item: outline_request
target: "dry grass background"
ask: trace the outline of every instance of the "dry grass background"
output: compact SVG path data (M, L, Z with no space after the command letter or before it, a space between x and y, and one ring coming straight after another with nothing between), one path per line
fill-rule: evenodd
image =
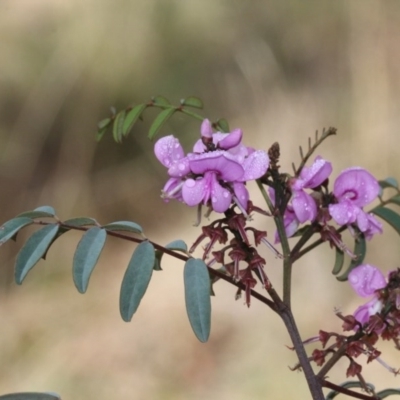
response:
M4 221L23 211L47 204L54 206L62 219L83 215L95 217L102 223L128 218L143 224L149 237L164 243L179 237L191 243L199 232L191 226L195 213L176 203L163 204L158 196L166 177L164 168L153 159L151 143L144 138L151 116L138 126L133 136L118 146L107 136L99 145L93 141L97 121L107 115L110 106L122 107L162 94L175 101L192 94L204 98L208 118L227 117L232 127L243 127L247 143L264 149L279 140L282 150L282 166L289 169L292 160L298 160L297 148L317 129L333 125L338 128L338 138L330 139L319 152L334 163L334 176L347 166L359 165L370 169L379 179L390 175L399 177L400 73L400 2L362 0L326 2L266 1L128 0L1 0L0 5L1 60L0 65L0 221ZM291 343L279 320L255 301L250 309L233 300L234 289L218 283L213 301L213 325L211 339L206 345L197 342L190 330L183 304L182 265L169 261L161 273L156 273L141 307L130 324L123 323L118 314L118 290L133 246L110 239L85 296L79 295L73 287L70 271L73 251L81 235L70 233L54 244L45 262L40 262L20 288L13 283L13 262L22 240L3 246L0 253L0 319L0 392L53 390L61 394L64 400L105 399L270 399L309 398L302 374L290 371L286 366L295 364L295 357L285 346ZM325 248L299 262L294 271L294 307L304 339L316 334L319 329L338 330L340 324L333 314L334 305L349 313L358 303L346 284L337 283L330 273L334 255ZM399 266L398 238L389 232L371 243L367 261L388 270ZM174 133L187 143L198 137L198 123L175 116L162 133ZM370 365L365 374L380 386L400 386L380 365ZM279 287L280 265L268 254L267 272ZM400 367L400 355L388 344L385 359L394 366ZM333 380L344 381L344 374L337 369L330 375ZM269 220L257 222L272 233ZM262 202L254 190L255 201Z

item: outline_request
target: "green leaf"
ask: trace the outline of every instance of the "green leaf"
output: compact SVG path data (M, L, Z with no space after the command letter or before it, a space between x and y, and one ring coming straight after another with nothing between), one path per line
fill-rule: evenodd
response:
M73 261L73 279L76 287L80 293L85 293L88 286L90 277L98 260L105 243L107 235L106 230L98 227L92 227L82 237L82 238L78 244Z
M345 281L348 279L348 275L354 268L363 263L366 253L366 240L363 234L359 232L359 235L355 241L355 243L353 253L358 257L356 258L351 260L350 264L348 268L344 274L335 278L340 281Z
M122 282L120 296L120 313L124 321L129 322L136 311L148 287L152 274L155 261L155 253L153 245L147 240L139 244L135 250L129 263Z
M341 270L343 266L344 260L344 252L341 250L337 248L336 249L335 263L332 272L332 274L337 275Z
M153 266L153 270L158 271L162 271L161 264L161 260L164 254L162 251L158 250L156 250L155 253L155 261Z
M51 392L46 393L32 392L25 392L21 393L16 393L8 394L0 396L0 400L61 400L61 397L55 393L49 393Z
M378 182L382 189L389 188L393 188L397 189L399 188L398 183L396 179L392 177L391 177L386 178L386 179L378 181Z
M137 120L145 109L146 108L146 104L141 104L134 107L129 111L127 112L123 125L122 132L123 136L127 136L133 127Z
M229 124L228 123L226 119L219 119L216 124L216 128L222 132L230 132Z
M211 323L211 310L210 287L210 279L207 267L203 260L190 258L185 264L184 271L185 300L188 317L192 328L197 338L202 342L206 342L209 338Z
M187 254L188 250L187 249L187 244L182 240L176 240L172 242L171 242L164 247L170 250L179 251L180 251L186 254Z
M108 125L101 129L98 129L96 136L96 141L99 142L107 131L109 127L109 125Z
M196 108L201 109L203 109L204 106L202 100L196 97L191 96L191 97L186 98L181 100L181 104L184 106Z
M18 217L13 219L12 219L3 224L0 228L0 245L4 244L7 241L18 233L18 231L24 227L33 223L33 219L26 217Z
M93 225L97 225L97 221L95 219L86 217L79 217L75 218L69 219L63 222L63 224L76 227L87 226Z
M119 222L115 222L105 225L104 228L109 231L128 231L134 233L139 233L139 234L143 233L143 230L141 226L134 222L126 221L117 221Z
M98 129L99 131L105 129L103 128L107 128L110 124L112 120L110 119L112 118L108 118L104 119L98 122Z
M385 201L389 202L387 203L392 203L400 206L400 195L396 195L392 197Z
M21 284L27 274L46 252L52 241L59 229L59 224L50 224L35 232L27 241L18 253L15 266L15 279L17 284Z
M174 113L177 109L175 107L171 107L162 111L155 119L150 127L148 136L150 140L152 140L161 128L168 120Z
M54 217L55 215L55 211L53 207L49 206L42 206L37 208L32 211L25 212L18 215L18 217L38 218L49 217Z
M396 230L399 235L400 235L400 215L394 211L388 208L384 207L379 207L372 209L371 212L379 217L384 220Z
M114 139L117 143L121 143L123 135L123 129L126 112L124 109L123 111L119 112L115 118L113 128L113 135Z
M377 398L382 399L383 399L392 395L400 395L400 389L396 389L390 388L392 389L386 389L381 391L376 394Z
M170 105L170 103L168 99L163 96L160 95L153 98L152 97L152 102L156 105L166 106Z

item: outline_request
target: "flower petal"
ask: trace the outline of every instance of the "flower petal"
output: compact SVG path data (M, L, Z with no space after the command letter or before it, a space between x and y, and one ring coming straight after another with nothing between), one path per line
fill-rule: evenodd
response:
M173 135L169 135L159 139L154 146L154 151L157 158L165 167L169 168L173 162L182 159L184 156L184 151L178 139L176 139Z
M380 270L374 266L367 264L363 264L353 269L349 274L348 278L349 282L358 295L362 297L366 297L370 296L374 294L376 290L384 288L387 284L384 276Z
M252 153L243 161L242 165L244 169L244 175L238 180L242 182L257 179L265 174L269 166L269 157L267 153L263 150L259 150Z
M332 164L319 156L317 156L311 167L304 167L301 172L300 177L304 182L303 187L308 188L314 188L320 185L328 178L332 171Z
M373 214L367 214L368 219L369 223L368 228L364 233L365 236L367 240L370 240L374 235L375 234L380 233L380 235L383 231L383 227L381 222L377 220Z
M192 179L187 179L184 184L182 188L182 196L183 200L186 204L190 206L194 206L200 204L204 199L207 195L207 189L206 191L207 181L204 177L196 180Z
M208 119L204 119L201 125L200 131L202 137L211 138L213 133L212 125L210 121Z
M239 145L240 144L242 139L243 133L241 129L235 129L224 138L223 139L219 141L219 147L222 149L227 150L235 147Z
M215 174L212 174L211 191L211 204L213 209L217 212L223 213L228 209L232 201L232 194L225 188L220 185L217 179Z
M337 204L329 204L329 212L332 217L336 222L336 223L340 225L344 225L352 223L356 221L358 213L361 211L360 208L353 204L347 199L343 199Z
M358 167L353 167L345 170L340 173L335 182L333 192L336 198L340 200L344 198L348 199L357 206L362 207L370 203L378 196L380 189L378 182L369 172L362 168Z
M296 216L300 223L304 223L306 221L312 221L316 218L317 214L317 209L315 201L309 194L301 190L302 191L295 191L294 196L292 200L292 204L294 212Z
M190 173L189 161L188 160L186 156L178 161L174 161L168 170L168 174L172 177L181 177L185 176Z
M233 185L233 189L238 202L239 202L240 205L246 212L248 203L249 197L249 193L247 189L243 183L239 182L234 182Z
M374 298L363 305L358 307L354 313L354 316L356 320L362 324L368 323L370 316L374 315L379 312L382 308L382 304L380 300L378 298L374 297Z
M210 152L199 154L188 154L189 163L191 171L196 174L204 174L211 171L217 173L219 178L228 182L239 181L243 175L243 167L230 155L226 151L220 150L218 151Z

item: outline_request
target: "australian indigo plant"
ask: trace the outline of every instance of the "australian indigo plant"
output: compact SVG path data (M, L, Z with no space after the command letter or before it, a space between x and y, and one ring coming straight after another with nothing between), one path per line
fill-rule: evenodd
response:
M73 257L73 280L79 292L84 293L108 235L137 243L122 282L120 296L120 314L125 321L130 321L147 289L153 272L161 269L162 256L166 254L184 261L185 300L188 317L194 333L201 342L207 342L210 333L211 301L215 282L222 280L237 287L236 299L242 296L248 307L255 298L280 316L289 333L299 362L293 369L303 370L313 400L331 399L340 393L359 399L381 399L400 393L396 388L376 392L373 385L364 380L358 357L365 356L368 362L379 362L393 374L400 372L385 363L378 348L379 340L392 340L396 349L400 350L400 269L390 271L386 278L380 269L364 262L367 242L382 231L381 219L386 220L400 235L400 216L386 205L400 205L400 192L396 181L392 178L380 181L362 167L350 167L339 173L332 184L330 180L333 168L330 162L318 154L310 161L320 144L337 131L331 127L309 143L306 154L300 147L301 164L290 173L281 171L279 164L280 146L276 142L267 150L247 147L241 129L230 130L227 122L221 119L213 123L192 110L204 107L199 99L191 97L174 106L164 97L158 96L149 102L122 110L99 123L98 140L110 128L117 143L127 136L147 108L155 107L161 110L150 127L149 138L153 139L165 122L175 113L180 112L201 121L200 135L189 152L185 152L178 139L171 135L160 138L154 144L154 154L166 170L168 177L161 196L165 202L180 201L183 206L196 207L199 236L190 248L180 239L163 246L146 238L140 225L130 221L119 221L102 226L95 219L86 217L60 221L51 206L44 206L21 214L2 225L0 232L0 244L15 237L22 228L32 224L42 226L27 241L17 255L15 270L16 283L21 284L29 271L46 253L55 240L69 230L81 230L83 234ZM332 271L339 281L348 281L357 295L368 300L348 316L336 310L336 315L341 322L337 332L320 331L314 338L301 339L291 306L292 267L297 260L326 241L335 253L335 263ZM260 246L267 246L272 256L282 260L283 280L281 287L269 278L265 260L259 253ZM349 361L345 376L357 379L339 385L328 380L328 373L342 357ZM250 222L259 215L270 218L276 225L273 243L267 239L267 232L254 228ZM246 186L249 181L255 181L265 201L265 205L253 204ZM19 394L25 400L41 395L40 399L57 399L56 394ZM341 232L349 230L354 241L352 248L343 242ZM307 355L306 344L318 342L319 347ZM346 259L350 259L348 269L342 271ZM12 399L14 395L0 395L0 399ZM395 193L390 197L386 197L387 188ZM380 202L373 208L365 209L374 202ZM318 372L313 372L312 363L316 365ZM325 395L323 388L330 389Z

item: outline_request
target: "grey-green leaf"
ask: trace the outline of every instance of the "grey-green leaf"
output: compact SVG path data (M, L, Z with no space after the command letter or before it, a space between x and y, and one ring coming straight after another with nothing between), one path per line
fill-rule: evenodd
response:
M49 393L29 392L24 392L20 393L16 393L8 394L0 396L0 400L61 400L61 397L54 393Z
M59 228L59 224L50 224L32 234L32 235L18 253L15 266L15 279L17 284L21 284L27 274L46 252L57 233Z
M105 225L104 228L109 231L126 231L134 233L143 233L143 231L142 227L138 224L134 222L128 221L117 221L119 222L115 222Z
M174 113L177 109L174 107L169 107L162 111L155 119L150 127L148 136L150 140L152 140L161 128L168 120Z
M123 125L122 132L123 136L127 136L133 127L137 120L139 118L146 107L146 104L139 104L131 109L131 110L127 112Z
M106 241L107 234L106 230L98 227L92 227L82 237L75 252L73 262L73 279L76 287L80 293L85 293L89 284L89 280L95 266L96 265Z
M204 106L202 100L196 97L192 96L181 100L181 104L185 106L201 109L203 109Z
M209 337L211 325L211 309L210 286L210 279L207 267L203 260L191 258L185 263L184 272L185 300L188 317L192 328L197 338L202 342L206 342Z
M18 233L18 231L24 227L33 223L33 219L26 217L18 217L8 221L1 226L0 227L0 245L4 244L7 241Z
M228 123L226 119L221 118L221 119L218 120L216 124L217 125L217 129L221 131L222 132L230 132L229 124Z
M354 268L363 263L366 253L366 240L363 234L360 233L355 242L353 253L358 257L356 258L351 260L350 264L347 270L340 276L336 277L337 280L341 281L345 281L348 279L348 275Z
M147 240L139 244L135 250L129 263L122 282L120 296L120 313L124 321L129 322L139 306L140 302L146 291L151 278L155 261L155 251L153 245Z
M113 134L114 140L118 143L122 142L123 133L124 119L125 121L126 111L124 110L120 112L119 112L115 118L113 128Z
M396 389L390 388L392 389L385 389L377 393L376 394L377 398L382 399L383 399L392 395L400 395L400 389Z
M165 248L176 251L180 251L186 254L187 252L187 244L182 240L176 240L172 242L171 242L165 246Z
M69 219L63 222L63 224L76 227L85 226L96 225L97 223L97 221L95 219L87 217L79 217L75 218Z
M400 195L396 195L392 197L385 201L389 202L387 203L392 203L400 206Z
M394 228L400 236L400 215L394 211L388 208L384 207L377 207L370 211L373 213L384 220Z
M336 247L335 258L335 263L332 272L332 274L337 275L341 270L343 266L344 260L344 252L341 250L337 248Z
M378 182L382 189L388 188L388 187L397 189L399 188L397 180L393 177L388 177L388 178L378 181Z
M49 217L54 217L55 215L55 211L53 207L49 206L41 206L31 211L25 212L18 215L18 217L38 218Z

